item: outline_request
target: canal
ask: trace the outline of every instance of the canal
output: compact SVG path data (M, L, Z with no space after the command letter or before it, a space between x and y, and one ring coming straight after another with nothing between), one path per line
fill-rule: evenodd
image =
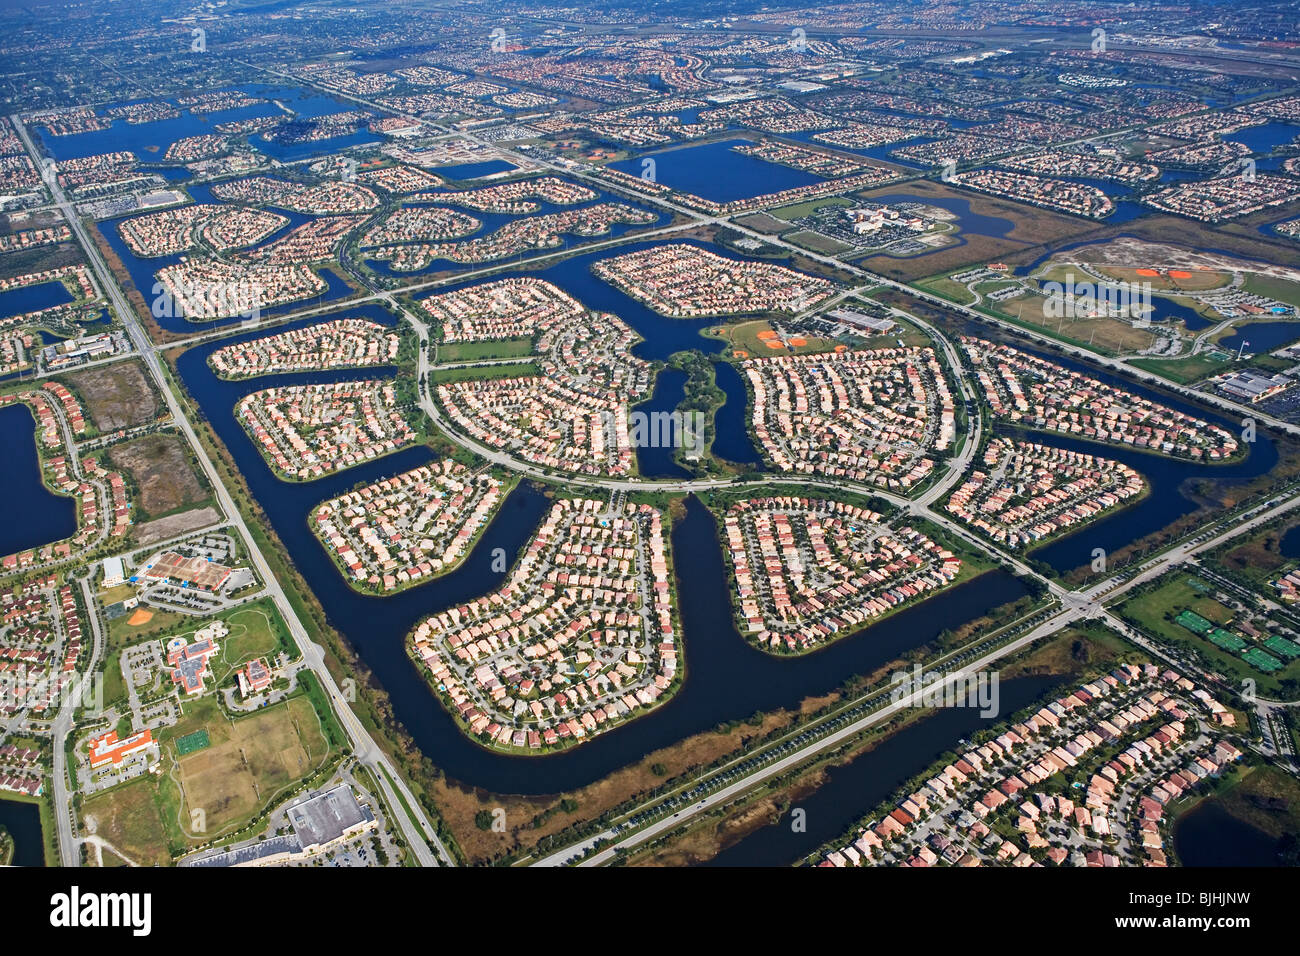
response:
M999 714L983 718L977 708L944 708L900 730L848 763L829 768L822 786L789 809L777 821L752 832L707 862L708 866L770 867L791 865L843 834L870 810L888 798L907 781L926 770L940 755L959 746L959 742L984 729L1006 721L1009 716L1064 683L1053 677L1023 677L999 683ZM792 810L802 810L803 831L795 829Z
M674 697L660 708L572 749L544 756L509 756L485 749L466 737L442 707L406 655L406 636L421 618L498 589L506 574L493 570L492 554L500 547L512 560L529 540L550 504L544 494L527 484L514 490L463 566L447 576L388 598L367 597L349 588L307 526L307 515L316 504L356 485L400 473L432 459L428 448L413 448L316 481L288 484L275 478L232 412L240 397L263 387L357 378L356 371L267 377L239 382L222 382L206 366L206 356L219 345L213 342L187 351L178 361L179 375L228 449L294 563L320 601L332 626L344 634L389 696L395 714L418 745L450 778L495 792L545 794L581 787L658 749L761 710L796 707L804 698L828 693L854 675L868 673L929 642L946 629L1015 600L1027 593L1023 582L1002 571L989 572L807 656L777 658L753 648L736 630L715 521L699 501L691 497L671 536L684 640L685 679ZM1129 461L1153 482L1153 493L1143 502L1081 535L1063 539L1034 556L1071 568L1095 546L1119 547L1133 539L1134 529L1157 528L1196 504L1182 492L1188 479L1201 475L1243 481L1266 470L1276 459L1276 449L1263 437L1243 464L1214 468L1090 444L1087 450ZM633 350L643 358L663 360L678 350L694 348L715 356L723 343L698 334L717 320L675 320L654 313L590 274L595 255L575 257L531 274L554 282L587 306L619 315L644 338ZM717 437L724 457L748 458L743 409L744 381L723 374L718 379L727 396ZM379 307L356 307L341 312L391 324L395 319ZM1166 401L1127 380L1119 386ZM678 385L669 378L662 401L667 405ZM1051 359L1072 367L1078 364L1054 355ZM1105 381L1116 377L1086 369Z

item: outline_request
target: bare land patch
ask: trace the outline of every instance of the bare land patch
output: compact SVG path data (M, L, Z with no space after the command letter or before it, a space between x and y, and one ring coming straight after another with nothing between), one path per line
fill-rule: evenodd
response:
M222 514L214 507L210 506L185 511L154 520L135 526L134 537L138 543L144 545L164 540L213 525L221 520Z
M180 436L168 433L154 433L110 447L108 455L114 466L128 473L136 488L137 519L147 520L186 510L207 500L208 494L190 462L189 452Z
M87 798L84 807L84 816L89 824L93 820L95 833L112 844L140 865L168 865L171 861L166 833L155 797L151 778L146 776Z
M93 423L100 432L109 432L136 427L157 419L160 409L158 398L139 361L131 360L103 365L68 374L66 378L68 383L80 396Z

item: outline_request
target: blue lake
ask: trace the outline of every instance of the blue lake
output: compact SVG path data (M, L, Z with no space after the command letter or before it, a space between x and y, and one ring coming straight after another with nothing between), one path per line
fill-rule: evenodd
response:
M1152 320L1158 322L1171 321L1182 321L1186 329L1191 332L1196 332L1210 327L1216 323L1205 318L1188 306L1159 295L1152 295Z
M6 318L56 306L71 303L74 299L65 286L59 281L51 281L0 292L0 318Z
M1129 185L1111 180L1085 177L1060 177L1063 181L1081 185L1091 186L1100 190L1114 201L1114 211L1103 219L1105 223L1113 225L1125 223L1144 215L1149 214L1153 211L1132 200L1135 191Z
M1220 340L1218 344L1226 350L1236 351L1246 343L1245 349L1256 354L1273 351L1300 338L1300 320L1273 322L1255 322L1234 329L1233 334Z
M1031 552L1031 557L1044 561L1061 573L1091 563L1093 549L1099 547L1111 554L1180 518L1196 511L1202 506L1190 495L1190 482L1195 479L1220 479L1232 482L1244 482L1268 470L1277 460L1277 448L1265 438L1257 441L1245 461L1228 465L1196 464L1163 455L1033 431L1025 437L1034 442L1102 456L1125 463L1139 472L1150 485L1150 495L1139 503L1102 518L1083 529Z
M655 180L674 189L716 202L722 203L822 182L823 178L806 172L736 152L732 147L747 144L747 140L733 139L700 145L669 149L639 157L610 164L614 168L638 177L642 175L646 159L653 159Z
M155 290L157 273L166 267L175 264L188 257L189 253L145 258L136 256L121 237L120 227L127 217L99 222L95 226L122 263L131 278L123 287L129 292L132 287L138 290L151 309L158 294ZM317 273L327 282L327 288L320 296L261 310L264 317L272 317L344 298L353 294L345 281L331 268L317 268ZM239 316L217 320L192 321L181 315L163 315L154 317L159 326L170 331L188 334L242 321ZM279 239L298 226L312 221L317 217L275 208L290 221L266 239L266 243ZM197 204L221 202L211 196L211 185L192 186L189 191Z
M584 785L661 747L760 710L794 706L804 698L829 691L854 674L866 673L937 636L941 631L1026 594L1022 582L1002 571L992 571L812 654L796 658L775 658L753 648L735 630L716 524L702 504L692 496L672 534L685 652L685 684L665 706L569 751L535 758L494 754L467 738L439 705L405 653L405 637L421 617L499 588L503 575L491 570L493 549L502 548L512 557L527 543L549 505L546 496L528 484L515 490L464 565L450 575L390 598L363 597L342 584L335 567L308 529L307 514L320 500L364 482L399 473L431 459L429 450L417 447L314 482L290 485L275 478L232 413L238 397L265 386L355 377L355 373L277 376L236 383L218 381L204 362L219 342L188 350L178 361L179 374L237 463L289 555L317 595L332 625L344 633L388 694L397 717L415 741L451 779L497 792L553 793ZM642 358L663 360L676 351L694 348L716 356L723 343L698 335L717 319L675 320L654 313L593 275L590 268L606 251L576 257L529 273L551 281L588 307L617 314L645 339L633 349ZM1132 463L1153 481L1154 493L1140 505L1090 529L1090 533L1054 543L1061 568L1086 562L1095 546L1116 548L1133 539L1135 529L1156 529L1194 505L1178 488L1196 469L1160 456L1133 454ZM714 450L727 457L744 458L743 383L733 369L719 368L719 383L728 397ZM1265 439L1243 465L1203 469L1214 477L1245 478L1269 468L1277 451ZM340 312L393 321L383 309L365 307ZM1087 450L1122 458L1122 450L1089 444ZM674 386L670 377L657 397L668 405ZM1147 390L1124 380L1121 386L1142 394ZM1034 555L1055 564L1045 550ZM1086 369L1102 380L1114 377Z
M513 170L517 168L514 164L500 159L486 161L436 167L433 171L438 175L448 179L460 181L476 179L497 173Z
M382 137L363 128L348 134L320 139L286 143L268 139L262 134L254 134L248 138L251 146L283 163L290 163L336 152L354 146L380 142Z
M1233 133L1224 134L1222 139L1244 144L1254 153L1267 153L1293 140L1300 132L1300 125L1273 121L1260 125L1246 128Z
M555 284L590 309L615 314L644 339L633 348L634 355L649 360L665 360L676 351L696 349L708 354L718 354L724 346L720 340L703 337L700 332L717 326L718 318L679 319L662 316L595 276L591 270L591 265L602 259L657 246L658 242L650 241L619 246L616 250L605 250L574 256L543 268L512 270L507 275L531 275ZM475 279L416 294L418 299L479 283L484 280ZM690 243L737 260L745 259L705 243Z
M582 245L618 237L630 231L666 225L671 217L658 210L600 190L597 198L588 202L566 206L554 204L534 198L541 208L528 216L536 216L586 208L610 202L617 202L655 215L655 222L644 224L612 223L608 232L592 237L579 236L571 233L560 233L563 245L556 250L544 250L561 252L570 246L577 248ZM495 260L491 263L462 263L440 258L419 270L396 270L385 260L366 258L366 265L381 275L400 278L418 277L437 272L456 272L475 271L503 260ZM511 214L487 213L476 210L460 209L482 223L481 227L459 241L486 237L521 217ZM409 204L419 206L437 206L437 202ZM537 250L527 250L525 254L536 254ZM458 208L450 204L446 208Z
M1174 848L1180 862L1187 867L1231 867L1236 866L1265 867L1278 866L1278 841L1266 833L1232 815L1215 798L1209 798L1179 818L1174 826L1172 835Z
M760 467L761 459L747 428L750 412L746 384L740 372L728 362L714 362L716 383L726 396L724 404L715 414L715 434L712 450L715 455L733 463Z
M13 865L23 867L37 867L44 866L44 848L39 807L34 804L8 799L0 799L0 825L6 829L14 840L14 852Z
M1284 533L1279 541L1279 550L1282 556L1291 559L1300 558L1300 525L1296 525Z
M1079 532L1063 537L1029 553L1030 558L1044 561L1061 574L1091 563L1093 549L1100 547L1110 554L1202 507L1190 491L1195 479L1211 479L1231 485L1242 484L1272 469L1278 460L1278 449L1271 439L1263 435L1247 447L1246 458L1231 464L1199 464L1158 453L1027 429L1014 429L998 425L994 430L1017 438L1106 457L1128 464L1141 474L1150 486L1150 492L1142 501L1093 522ZM1017 338L1010 343L1017 349L1192 416L1220 426L1235 434L1240 434L1241 423L1192 404L1175 395L1055 352L1037 348ZM978 322L967 322L961 327L964 334L980 335L986 332Z
M885 194L875 194L864 197L871 202L881 204L894 204L906 202L929 205L944 209L955 216L958 227L964 232L971 232L995 238L1005 237L1014 229L1015 223L1010 219L973 213L970 200L958 197L932 197L906 193L892 192Z
M715 867L764 867L792 865L841 835L913 777L925 771L941 754L954 748L959 740L1006 720L1011 714L1035 701L1059 685L1056 679L1047 677L1025 677L999 682L1000 714L983 719L975 708L941 708L921 721L899 731L848 763L827 769L825 782L815 791L798 802L804 812L805 829L795 830L788 811L777 821L752 832L704 864Z
M187 137L215 133L218 124L244 119L288 115L272 102L277 100L293 110L299 118L309 118L355 108L347 103L306 89L255 84L249 84L237 88L248 95L264 98L268 102L233 109L195 114L183 108L178 118L137 124L118 119L107 129L64 136L53 136L43 127L32 127L40 142L57 161L117 151L130 151L143 163L163 163L168 148L177 140ZM310 144L298 151L266 143L256 136L253 140L269 154L281 160L319 154L346 144L333 139ZM379 138L366 132L357 142L373 141Z
M34 416L25 405L14 404L0 407L0 446L6 450L6 466L0 470L0 500L24 503L22 508L8 508L6 520L0 523L0 556L16 553L70 537L76 532L76 504L73 498L54 494L43 484L36 442Z
M661 443L658 439L680 440L675 429L669 434L662 434L663 430L655 424L657 415L674 412L685 397L685 385L688 379L687 372L673 368L664 368L659 372L651 398L635 407L632 412L646 416L650 424L643 429L644 437L635 449L638 470L643 477L655 479L689 478L692 474L674 460L675 448ZM638 441L634 431L633 442Z

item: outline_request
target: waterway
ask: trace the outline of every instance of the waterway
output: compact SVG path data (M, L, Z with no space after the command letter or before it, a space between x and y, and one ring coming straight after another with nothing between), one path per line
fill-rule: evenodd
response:
M136 124L118 118L106 129L55 137L42 126L32 126L33 132L47 152L59 161L112 152L132 152L141 163L162 163L169 147L182 138L215 133L217 125L244 119L278 116L290 118L274 101L284 103L301 120L354 109L354 105L308 89L251 83L236 88L249 96L266 99L263 103L206 113L194 113L184 107L177 118ZM281 161L290 161L324 154L356 143L377 141L379 137L361 130L351 136L282 146L253 135L249 140L255 147ZM176 105L174 97L156 99Z
M868 812L889 797L908 780L925 771L940 755L958 746L960 741L986 728L1005 721L1014 712L1030 704L1061 683L1053 677L1023 677L999 683L999 714L983 718L977 708L944 708L899 731L846 764L828 768L823 785L781 815L780 819L749 834L704 864L721 867L766 867L791 865L843 834ZM803 831L794 829L792 811L802 810Z
M1216 323L1206 318L1190 307L1182 303L1176 302L1165 296L1152 295L1152 321L1159 322L1182 322L1187 331L1195 333L1210 327Z
M1300 523L1285 532L1281 537L1279 543L1279 551L1283 557L1291 559L1300 558Z
M1191 492L1197 479L1223 480L1232 483L1243 483L1271 468L1277 459L1277 449L1266 439L1258 440L1246 459L1232 465L1197 464L1157 453L1137 451L1127 446L1104 445L1059 435L1036 432L1016 435L1008 431L1009 435L1042 444L1105 457L1122 462L1137 470L1149 484L1149 495L1137 504L1119 509L1078 531L1031 552L1030 557L1045 561L1061 574L1091 562L1094 549L1099 548L1110 554L1198 509L1201 505Z
M444 577L385 599L362 596L343 584L335 567L308 528L307 515L314 505L353 486L407 470L431 459L426 448L411 449L315 482L291 484L276 479L232 413L236 401L244 394L267 386L355 377L355 373L276 376L236 383L219 381L205 363L213 344L192 348L178 362L181 377L228 448L287 551L320 600L331 624L345 634L389 695L396 715L419 746L453 779L500 792L552 793L584 785L654 750L760 710L794 706L805 697L829 692L853 674L870 672L931 639L953 623L973 618L1026 594L1022 582L998 570L950 590L811 655L783 660L753 649L735 630L715 521L700 502L688 498L685 518L674 527L671 542L678 582L685 649L685 680L674 698L661 708L573 749L544 757L508 756L486 750L466 737L443 709L405 654L408 631L424 616L490 592L501 585L504 575L492 570L494 549L503 548L512 563L550 506L547 497L528 484L516 489L460 569ZM345 313L392 321L381 309L348 309Z
M486 750L466 737L439 704L406 655L405 638L421 617L493 591L504 576L491 570L493 550L503 548L512 559L528 541L549 505L546 496L527 484L513 491L480 543L455 573L392 597L375 598L358 595L340 581L337 570L307 527L307 514L318 502L360 483L396 474L430 460L430 451L417 447L311 483L287 484L276 479L234 417L232 408L242 395L269 385L356 378L356 372L277 376L230 384L216 379L204 362L216 343L189 350L178 362L181 377L230 451L289 554L321 602L332 625L346 635L390 697L396 715L417 743L450 778L498 792L552 793L582 786L652 751L756 711L795 706L801 699L831 691L852 675L869 672L934 638L945 628L1012 601L1027 592L1019 580L998 570L952 589L813 654L779 659L752 648L736 631L715 523L703 505L692 497L672 535L685 647L685 680L673 699L659 709L568 751L542 757L509 756ZM1152 481L1153 493L1139 505L1034 554L1063 570L1088 561L1093 547L1119 548L1144 529L1155 530L1196 506L1181 490L1186 479L1202 475L1243 480L1270 468L1277 456L1271 444L1262 437L1244 464L1224 466L1191 466L1165 457L1082 443L1087 450L1129 461ZM656 314L591 274L590 264L605 252L576 257L530 273L553 282L589 307L617 314L644 338L633 351L645 359L665 359L675 351L692 348L716 355L723 343L698 334L717 320L676 320ZM718 436L724 458L748 437L743 427L743 382L734 370L720 369L719 384L728 395ZM342 315L362 315L390 324L394 319L377 307L344 309ZM1143 387L1087 367L1087 373L1144 395ZM1153 396L1202 417L1211 417L1176 400ZM1053 354L1052 360L1074 368L1079 364Z
M134 288L149 306L159 326L169 331L188 335L243 321L241 316L195 321L181 315L170 315L165 301L158 303L163 288L156 278L157 273L192 254L186 253L153 257L139 257L132 252L121 235L121 225L127 217L103 221L95 226L120 261L130 277L122 286L128 294ZM262 309L262 317L272 317L345 298L354 293L334 267L319 267L314 270L326 283L326 289L317 297ZM264 241L268 243L285 236L292 230L318 218L275 207L274 211L286 217L288 222ZM196 204L219 203L211 194L211 185L205 184L189 189Z
M1268 153L1300 136L1300 125L1291 124L1278 121L1271 121L1264 124L1245 128L1235 132L1224 134L1221 139L1245 144L1253 153ZM1263 166L1263 160L1257 160L1258 165ZM1281 163L1274 163L1269 166L1274 168Z
M489 237L505 226L520 219L578 210L608 203L630 206L655 217L652 222L644 223L611 222L607 232L594 236L581 236L571 233L559 232L563 244L558 251L619 237L632 230L650 229L667 225L672 216L659 210L601 190L597 190L596 198L586 202L567 205L551 203L536 197L530 199L541 207L526 217L468 209L459 210L480 221L481 226L466 236L439 244L449 246L459 242ZM415 270L400 270L392 268L387 261L368 257L371 250L367 250L366 265L379 274L408 280L433 273L454 273L478 270L507 263L518 255L480 262L460 262L442 258L433 259L425 267ZM408 205L429 206L440 205L432 203L409 203ZM532 255L537 250L522 250Z
M604 250L573 256L543 268L512 270L509 276L528 275L553 283L589 309L615 314L643 339L631 349L634 355L647 360L666 360L675 352L694 349L713 356L720 353L725 345L721 340L702 336L702 331L719 326L719 318L679 319L662 316L596 276L592 271L593 264L603 259L662 245L660 240L621 245L615 250ZM485 280L475 279L440 287L416 296L422 299L477 284ZM686 242L738 260L745 259L700 242Z
M1014 221L1005 218L973 213L970 200L956 196L944 197L925 196L909 193L892 192L885 194L868 196L868 200L874 203L890 205L906 202L923 204L942 208L956 217L956 224L963 233L972 233L996 238L1006 237L1015 227Z
M1101 548L1109 554L1197 510L1201 505L1192 493L1195 482L1204 479L1226 482L1229 486L1245 483L1270 470L1278 460L1278 448L1266 434L1259 433L1255 442L1246 445L1247 457L1230 464L1200 464L1126 446L1093 442L1053 433L1012 429L999 425L995 430L1023 440L1098 455L1122 462L1136 469L1149 484L1149 494L1139 502L1119 510L1079 530L1031 552L1029 557L1042 560L1061 573L1091 563L1094 548ZM1041 349L1016 338L1010 342L1017 349L1192 416L1220 426L1237 435L1242 432L1241 422L1192 404L1175 395L1156 390L1103 368L1085 364L1073 357ZM987 334L987 329L975 321L963 322L962 333L977 336Z
M677 368L665 368L659 372L651 398L633 408L633 415L645 416L645 424L638 428L635 417L630 424L640 476L651 479L678 479L691 477L691 473L674 460L678 442L685 442L686 436L678 430L675 419L661 417L673 413L684 399L688 373ZM666 428L660 426L660 420L675 423Z
M714 363L716 383L725 395L725 402L715 415L715 435L712 447L713 455L731 462L756 468L761 467L761 457L746 426L749 420L748 393L744 379L734 365L720 361Z
M1258 354L1274 351L1300 338L1300 321L1283 321L1281 322L1253 322L1234 329L1233 334L1220 339L1217 344L1223 349L1235 352L1244 346L1247 352Z

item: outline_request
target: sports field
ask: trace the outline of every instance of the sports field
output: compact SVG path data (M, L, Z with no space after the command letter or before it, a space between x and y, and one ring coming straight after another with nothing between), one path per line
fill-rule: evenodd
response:
M199 730L177 739L176 743L177 755L183 756L196 752L210 746L210 738L206 730Z
M181 721L163 734L174 742L176 755L173 769L160 782L168 825L186 842L202 842L224 832L239 830L258 811L320 768L328 757L329 747L316 712L309 700L301 696L231 721L211 696L187 703ZM195 811L201 811L202 831L195 830ZM206 737L209 745L199 748L196 743Z

